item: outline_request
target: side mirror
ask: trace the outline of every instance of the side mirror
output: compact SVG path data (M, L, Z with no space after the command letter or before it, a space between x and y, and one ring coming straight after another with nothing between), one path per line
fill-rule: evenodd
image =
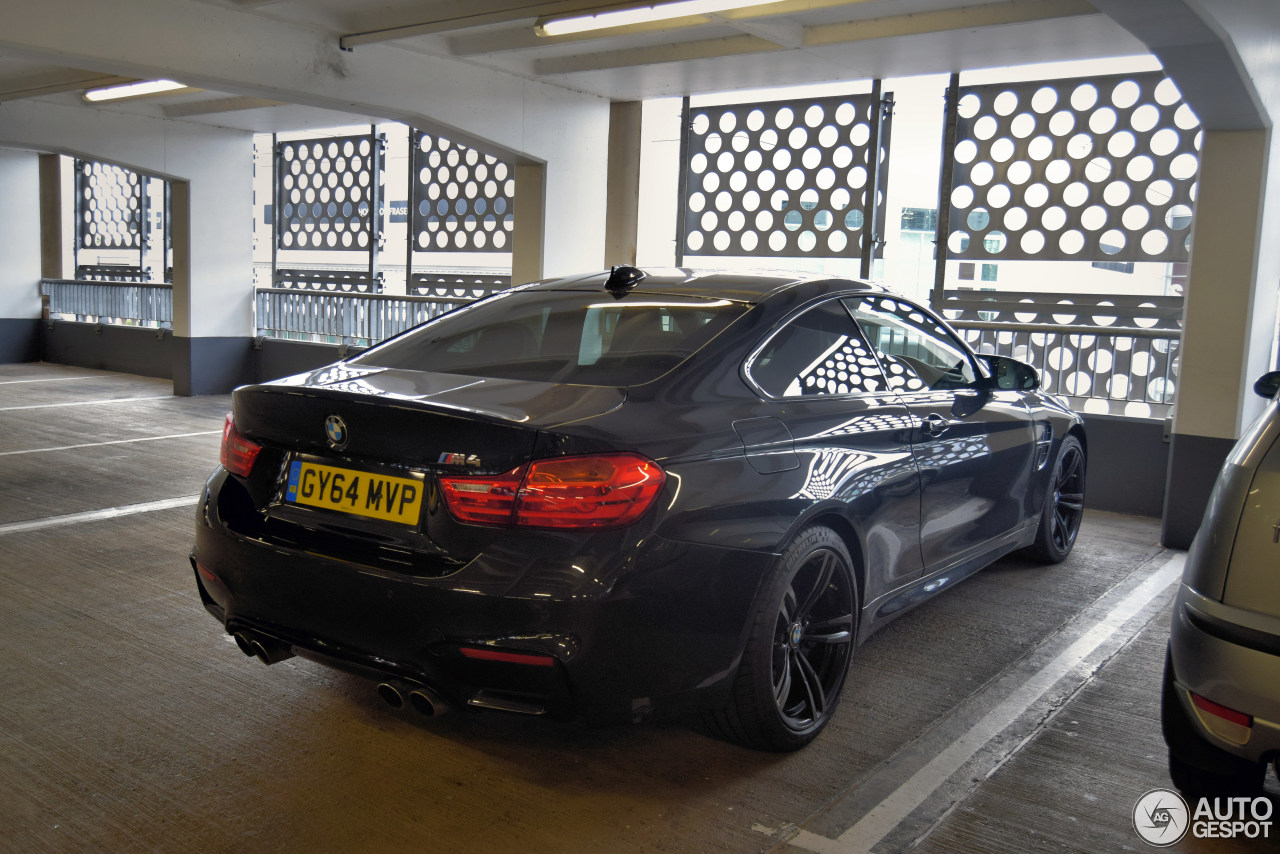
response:
M1037 389L1040 385L1040 377L1035 368L1023 362L1008 357L987 355L982 357L990 366L992 377L992 382L998 389Z
M1280 387L1280 371L1271 371L1261 376L1254 384L1254 390L1257 395L1266 399L1274 399Z

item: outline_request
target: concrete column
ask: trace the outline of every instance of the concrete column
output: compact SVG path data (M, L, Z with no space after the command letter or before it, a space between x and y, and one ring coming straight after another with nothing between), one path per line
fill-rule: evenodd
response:
M512 243L512 283L519 284L538 280L544 277L544 248L546 237L547 224L545 220L546 168L543 163L517 163L515 170L515 192L513 200L514 233Z
M12 216L12 228L0 229L0 259L0 319L25 317L6 303L14 286L26 290L20 302L35 328L39 328L39 301L36 289L43 263L39 214L42 203L48 208L50 196L41 197L37 150L63 151L85 159L96 159L166 178L173 186L175 242L174 324L171 337L162 340L148 330L113 329L110 342L105 336L83 337L67 323L43 339L48 358L65 362L172 378L178 395L223 393L255 376L252 367L252 133L128 114L24 101L0 103L0 141L30 151L6 155L0 166L0 194ZM5 342L19 340L6 334Z
M1186 548L1197 530L1213 481L1235 440L1263 405L1251 390L1255 377L1268 369L1274 343L1277 289L1274 237L1264 226L1280 214L1280 151L1273 153L1272 132L1267 130L1207 131L1203 143L1177 391L1178 397L1171 441L1162 534L1165 546Z
M171 206L174 258L174 335L172 355L174 392L179 395L221 394L254 378L252 254L252 137L245 133L237 138L208 139L195 144L187 180L171 181Z
M63 268L64 256L63 233L64 224L69 214L64 215L63 196L63 176L61 159L58 155L42 154L39 158L41 247L41 278L57 279L67 277Z
M24 362L39 360L39 329L41 306L38 285L42 270L41 221L35 214L41 207L40 163L38 155L29 152L0 149L0 199L4 200L3 211L0 215L0 355L0 363Z
M605 266L636 263L640 171L642 132L642 102L612 102L610 110L609 146L605 248Z

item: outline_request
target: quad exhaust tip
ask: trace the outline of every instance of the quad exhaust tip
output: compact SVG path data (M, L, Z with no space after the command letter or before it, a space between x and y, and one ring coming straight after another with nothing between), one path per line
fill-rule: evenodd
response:
M393 679L378 683L377 694L390 708L401 709L409 706L424 716L438 716L451 710L451 706L439 693L424 685L406 680ZM271 637L247 631L238 631L231 634L239 650L247 656L254 657L269 665L293 657L294 653L290 645Z
M408 706L425 716L437 716L448 712L451 707L438 693L424 685L398 680L388 680L377 685L377 693L388 706L399 710Z
M247 656L257 657L262 663L269 665L291 658L294 654L290 645L276 639L244 632L236 632L232 635L238 648Z

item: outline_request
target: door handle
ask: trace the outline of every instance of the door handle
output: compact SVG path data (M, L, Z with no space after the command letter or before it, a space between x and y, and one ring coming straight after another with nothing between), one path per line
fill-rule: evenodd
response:
M936 438L942 435L949 429L950 421L935 413L930 413L922 418L922 432L930 438Z

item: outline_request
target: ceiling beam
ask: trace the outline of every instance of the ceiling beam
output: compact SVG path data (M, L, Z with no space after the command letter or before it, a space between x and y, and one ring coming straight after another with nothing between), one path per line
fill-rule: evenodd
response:
M728 24L734 26L741 22L780 17L829 8L861 5L869 0L780 0L771 4L724 11L713 15L693 15L680 18L558 36L538 36L530 26L513 27L472 34L461 34L448 38L448 44L451 54L457 56L481 55L574 43L632 34L670 30L710 24Z
M806 28L805 46L824 45L893 37L996 26L1101 14L1088 0L1006 0L1001 2L969 6L911 15L892 16L864 21L841 22Z
M721 19L721 22L738 31L760 38L787 49L800 48L804 43L804 28L801 24L790 21L762 21Z
M531 25L448 37L447 42L451 54L455 56L472 56L541 48L594 41L605 38L665 31L712 23L712 19L705 14L680 18L556 36L538 36Z
M104 74L73 69L64 69L47 73L0 81L0 101L9 101L82 90L137 82L136 78Z
M1087 0L1005 0L1000 2L922 13L809 26L803 28L801 43L795 47L810 47L1004 25L1100 14ZM683 42L665 46L603 52L534 60L533 69L537 75L556 75L767 52L789 46L767 37L747 36Z
M558 14L565 14L600 9L600 0L536 0L532 2L516 3L500 9L445 18L439 18L406 25L378 28L341 35L338 42L340 49L351 50L360 45L373 44L473 27L500 24Z
M537 75L552 75L727 57L775 51L783 49L774 42L751 35L744 35L718 39L701 40L623 50L535 60L532 68Z
M1268 128L1277 117L1270 117L1253 78L1247 71L1232 39L1212 17L1213 13L1201 4L1179 0L1096 0L1098 7L1111 18L1143 42L1159 60L1205 128L1217 130L1250 130Z
M210 99L179 104L164 105L161 109L167 118L179 118L266 108L284 105L286 102L272 100L250 96L233 96L224 98Z

